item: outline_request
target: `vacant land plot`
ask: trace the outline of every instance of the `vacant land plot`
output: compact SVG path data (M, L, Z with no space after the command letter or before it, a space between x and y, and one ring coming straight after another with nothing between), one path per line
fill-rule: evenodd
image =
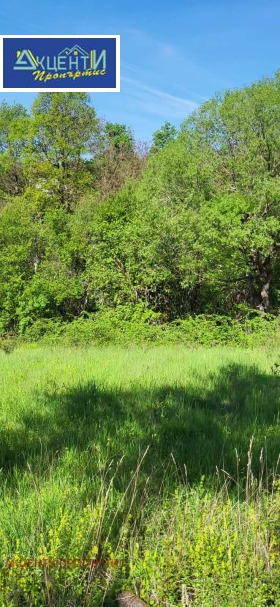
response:
M221 348L190 350L174 346L142 349L94 348L84 349L28 348L1 355L0 436L1 499L0 504L0 583L1 603L7 606L50 606L113 605L119 589L132 589L153 605L242 606L280 605L278 589L280 578L280 500L277 468L280 449L280 398L277 351Z

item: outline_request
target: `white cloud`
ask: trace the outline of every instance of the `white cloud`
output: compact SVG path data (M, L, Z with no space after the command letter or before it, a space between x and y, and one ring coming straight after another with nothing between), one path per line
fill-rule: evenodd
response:
M159 41L158 45L159 47L159 51L163 58L174 58L176 57L178 53L176 47L173 45L166 43L160 43Z
M164 60L173 59L177 57L179 58L181 54L176 46L165 41L157 39L153 36L150 35L145 31L134 28L129 28L124 30L127 37L129 36L133 42L134 48L137 46L140 49L144 49L149 52L154 54L155 60Z
M175 96L161 90L149 86L131 78L123 77L121 82L129 86L128 93L138 102L138 106L141 110L154 115L158 115L167 118L184 119L187 115L198 107L198 104L189 99Z

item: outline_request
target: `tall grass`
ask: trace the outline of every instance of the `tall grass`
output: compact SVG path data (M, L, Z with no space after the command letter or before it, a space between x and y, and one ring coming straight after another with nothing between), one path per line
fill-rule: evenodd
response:
M1 490L0 513L0 588L2 604L8 606L64 606L113 605L118 591L131 588L153 605L279 605L277 586L280 581L280 503L277 465L280 441L278 354L274 349L245 350L225 348L190 350L178 347L138 348L40 348L35 346L1 354L0 443Z

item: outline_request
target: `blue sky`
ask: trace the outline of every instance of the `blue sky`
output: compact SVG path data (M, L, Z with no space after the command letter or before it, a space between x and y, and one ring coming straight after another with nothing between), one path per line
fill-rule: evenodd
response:
M34 0L23 1L9 0L0 4L0 34L121 34L121 93L92 93L92 102L99 116L111 121L125 123L133 128L136 138L145 141L150 141L153 132L167 120L178 126L193 109L218 91L241 86L265 76L272 76L280 66L280 0L154 0L115 0L84 0L80 2L72 0L47 0L44 4ZM2 93L0 100L6 99L10 103L17 101L29 108L35 96L31 93Z

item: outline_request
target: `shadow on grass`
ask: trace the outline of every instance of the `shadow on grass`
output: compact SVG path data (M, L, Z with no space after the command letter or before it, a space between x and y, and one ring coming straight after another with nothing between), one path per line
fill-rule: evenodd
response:
M39 394L36 407L22 417L20 429L1 428L0 467L7 471L14 466L25 468L30 461L42 468L65 453L65 449L73 449L85 455L83 474L95 475L97 451L108 458L125 456L120 475L122 486L126 485L141 453L149 446L149 451L143 463L142 469L147 475L157 466L160 477L172 452L177 465L178 474L184 476L186 469L188 481L193 482L200 479L202 475L213 475L217 467L237 477L236 450L240 458L239 471L240 478L246 474L247 455L250 439L254 434L254 444L252 465L254 473L258 474L260 466L259 458L262 447L265 451L265 458L268 469L275 467L280 449L280 389L280 377L262 374L254 367L250 368L240 365L223 366L219 374L211 378L211 389L206 390L204 385L189 388L167 386L151 390L136 388L130 391L102 389L93 383L81 384L63 393Z

